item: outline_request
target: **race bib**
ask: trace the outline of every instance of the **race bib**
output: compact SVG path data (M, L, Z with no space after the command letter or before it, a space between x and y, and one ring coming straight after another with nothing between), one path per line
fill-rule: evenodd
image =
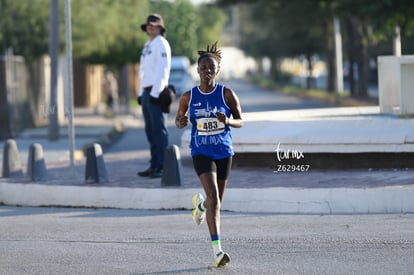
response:
M216 118L198 118L200 119L196 119L197 125L198 135L215 135L224 132L225 126L225 124L221 122Z

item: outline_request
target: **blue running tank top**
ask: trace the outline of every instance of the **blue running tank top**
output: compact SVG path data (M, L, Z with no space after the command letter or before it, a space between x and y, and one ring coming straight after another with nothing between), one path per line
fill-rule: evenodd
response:
M189 104L189 119L192 124L191 133L191 138L190 147L192 156L199 155L203 155L215 160L226 158L234 155L230 126L226 125L218 120L215 114L219 111L225 113L227 117L231 117L231 111L225 102L224 97L224 86L220 84L216 84L215 88L210 93L203 93L197 85L191 89L191 94Z

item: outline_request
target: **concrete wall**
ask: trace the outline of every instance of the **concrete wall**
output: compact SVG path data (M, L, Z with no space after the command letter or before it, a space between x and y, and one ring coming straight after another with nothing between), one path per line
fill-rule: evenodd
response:
M66 58L61 56L59 60L57 106L50 106L50 58L45 56L28 65L22 57L11 54L0 58L0 91L1 99L0 110L2 122L1 127L5 139L18 134L23 128L47 126L50 112L57 112L59 124L63 124L69 109L68 94L66 90L67 78ZM76 106L87 107L94 107L103 101L102 89L103 75L103 65L88 65L78 62L74 62L74 100Z
M408 55L404 56L382 56L378 57L378 74L379 94L380 112L386 114L409 115L414 115L414 55Z

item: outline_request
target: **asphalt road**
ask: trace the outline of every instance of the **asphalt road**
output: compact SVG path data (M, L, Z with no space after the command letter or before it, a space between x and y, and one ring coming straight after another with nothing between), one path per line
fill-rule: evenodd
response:
M104 209L83 209L10 207L0 206L0 274L268 274L412 274L414 270L414 215L340 215L326 216L247 214L226 212L222 214L222 247L232 255L232 261L228 266L217 271L213 264L212 252L206 225L196 226L191 219L190 211L151 211Z

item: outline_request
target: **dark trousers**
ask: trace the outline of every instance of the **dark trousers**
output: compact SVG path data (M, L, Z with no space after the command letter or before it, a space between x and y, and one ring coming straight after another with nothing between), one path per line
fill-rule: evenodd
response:
M143 115L145 123L145 128L147 139L149 143L150 147L151 158L150 163L150 168L155 169L163 169L164 157L164 152L168 144L167 118L167 114L164 114L161 109L160 104L155 104L150 102L150 92L144 92L142 96L142 105Z

